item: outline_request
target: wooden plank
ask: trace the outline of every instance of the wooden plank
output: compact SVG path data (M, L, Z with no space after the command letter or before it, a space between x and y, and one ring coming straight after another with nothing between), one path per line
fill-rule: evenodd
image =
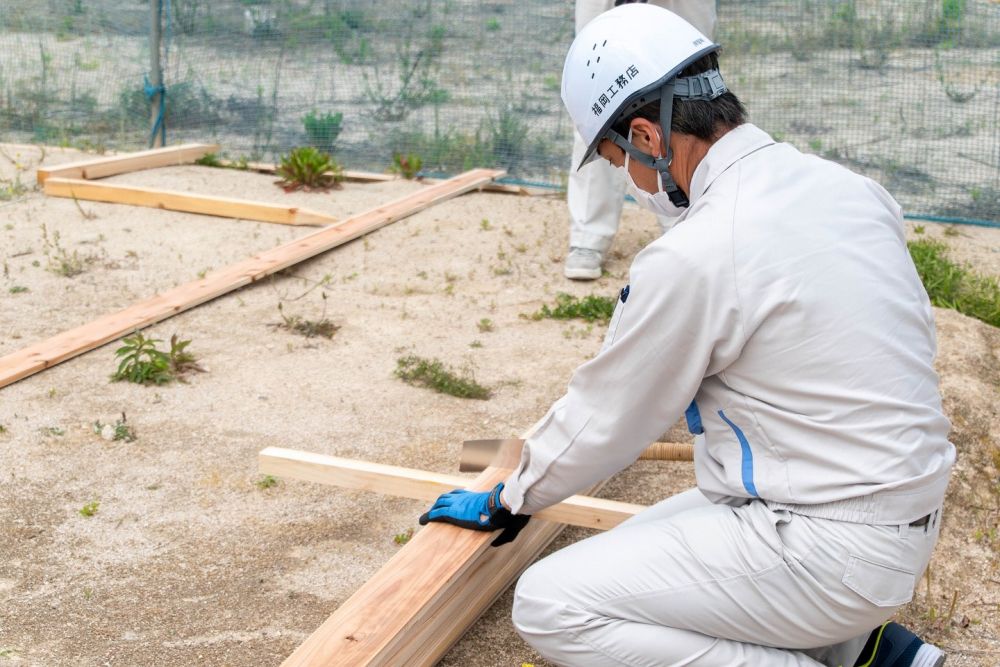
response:
M478 169L464 173L443 183L428 187L292 241L210 274L201 279L178 287L76 328L69 330L0 358L0 388L116 339L137 329L148 326L241 287L424 209L473 189L493 178L503 175L502 171Z
M268 447L259 453L258 464L259 472L265 474L421 500L432 501L442 494L457 488L465 488L470 478L331 456L276 447ZM573 496L540 512L533 518L606 531L646 508L639 505L584 496Z
M395 174L350 170L344 170L343 175L345 180L351 182L383 182L402 179L401 175ZM480 187L481 191L520 195L529 195L533 193L524 187L508 184L489 182ZM249 162L244 165L247 170L262 173L276 173L276 164L257 162ZM241 163L231 160L219 160L220 164L229 167L235 167ZM446 179L422 178L418 182L427 183L437 183Z
M181 145L154 149L144 151L106 156L49 167L39 167L36 174L36 181L41 184L51 177L94 179L151 168L180 165L190 163L205 155L219 150L219 145L213 144L190 143Z
M346 181L361 182L383 182L397 180L401 177L395 174L348 170L344 170L342 175ZM221 159L217 161L224 167L242 169L259 173L272 174L276 173L277 169L277 165L272 163L256 162L250 162L242 163L238 161L226 159Z
M325 225L335 223L337 219L331 216L300 207L251 201L225 197L205 195L137 186L55 177L49 177L44 184L45 195L92 201L124 204L191 213L291 225Z
M463 529L440 523L431 523L422 529L370 579L347 600L282 663L282 667L317 667L329 665L350 665L354 667L430 667L438 662L448 650L559 534L566 525L536 518L523 529L514 543L500 548L491 548L494 534ZM473 490L487 490L508 476L517 460L497 461L497 467L488 468L466 486ZM604 482L589 488L585 493L596 493Z

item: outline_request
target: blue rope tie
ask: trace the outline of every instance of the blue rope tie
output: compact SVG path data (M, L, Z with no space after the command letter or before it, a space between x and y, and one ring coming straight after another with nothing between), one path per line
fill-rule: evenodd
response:
M144 73L143 80L143 90L147 99L151 102L158 93L160 95L157 116L152 129L149 144L151 148L154 145L157 134L160 133L161 145L166 145L166 137L164 121L165 113L166 87L162 84L158 86L153 86L149 80L148 75Z

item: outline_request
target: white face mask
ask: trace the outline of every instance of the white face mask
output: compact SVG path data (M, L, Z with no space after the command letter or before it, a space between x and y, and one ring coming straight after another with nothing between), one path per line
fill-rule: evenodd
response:
M675 206L667 193L663 191L662 176L657 170L657 193L650 193L638 187L629 171L630 155L626 150L624 164L625 174L628 191L635 199L639 206L658 215L675 218L681 215L686 209ZM630 144L632 141L632 131L630 127L627 139Z

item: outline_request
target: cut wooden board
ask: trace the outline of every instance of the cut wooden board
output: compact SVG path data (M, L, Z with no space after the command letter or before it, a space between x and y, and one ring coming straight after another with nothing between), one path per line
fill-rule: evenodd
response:
M116 339L137 329L145 327L258 280L405 217L473 189L495 177L502 175L503 171L476 169L429 187L307 235L210 274L201 279L178 287L76 328L69 330L0 358L0 388Z
M470 478L331 456L276 447L269 447L259 452L258 467L260 472L278 477L289 478L421 500L433 501L441 494L457 488L464 488L471 482ZM644 506L584 496L573 496L536 514L534 518L583 527L606 530L644 510Z
M331 665L358 667L429 667L436 664L465 632L540 554L565 526L561 524L533 518L513 543L497 548L490 547L495 534L463 529L441 523L431 523L422 529L371 578L347 600L282 663L282 667L317 667ZM466 488L486 491L506 478L517 461L504 461L482 472ZM601 487L601 483L586 491L591 494Z
M192 143L131 153L100 157L72 163L38 168L36 175L37 183L42 184L51 177L94 179L146 169L191 163L209 153L218 151L220 147L216 144Z
M50 176L44 183L45 195L82 200L124 204L191 213L291 225L308 225L319 226L333 224L338 220L334 217L299 207L152 188Z

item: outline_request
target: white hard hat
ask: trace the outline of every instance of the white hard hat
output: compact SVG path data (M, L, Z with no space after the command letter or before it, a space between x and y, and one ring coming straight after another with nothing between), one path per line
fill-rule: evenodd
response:
M659 98L658 91L688 65L720 47L684 19L661 7L638 3L622 5L601 14L589 22L577 35L570 48L564 64L561 95L574 124L588 147L580 167L594 158L601 139L605 138L613 123L625 112L633 111ZM689 77L683 91L679 88L672 93L690 99L712 99L726 90L716 70L701 78Z

